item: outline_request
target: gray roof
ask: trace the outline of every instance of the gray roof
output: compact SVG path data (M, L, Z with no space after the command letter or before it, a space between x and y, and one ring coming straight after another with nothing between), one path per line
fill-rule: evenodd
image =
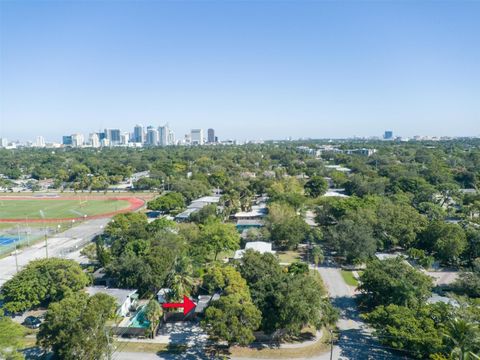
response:
M264 222L262 220L256 219L238 219L236 223L237 226L264 226Z
M93 287L88 287L86 288L86 292L91 296L95 295L96 294L101 293L109 295L115 298L117 303L119 306L123 304L127 298L131 296L137 292L137 290L133 289L128 289L110 288L99 286L91 286Z

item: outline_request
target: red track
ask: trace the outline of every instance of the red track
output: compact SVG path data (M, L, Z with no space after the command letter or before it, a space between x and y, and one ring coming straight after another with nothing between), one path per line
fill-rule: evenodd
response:
M72 221L73 220L77 221L102 218L111 217L117 214L135 211L141 208L145 203L145 201L139 198L133 197L108 197L108 198L97 196L88 196L88 200L115 200L128 201L130 205L126 208L111 212L95 215L84 217L55 218L53 219L27 219L23 218L19 219L0 219L0 222L5 223L16 223L21 222L37 223L60 222ZM74 197L62 196L54 198L53 197L23 196L0 196L0 200L47 200L51 201L62 200L79 200L79 197Z

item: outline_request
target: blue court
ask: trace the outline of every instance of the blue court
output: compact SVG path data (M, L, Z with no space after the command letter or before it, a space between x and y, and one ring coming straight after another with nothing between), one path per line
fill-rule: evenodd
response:
M12 244L16 241L19 240L17 237L13 236L0 236L0 246L6 246Z

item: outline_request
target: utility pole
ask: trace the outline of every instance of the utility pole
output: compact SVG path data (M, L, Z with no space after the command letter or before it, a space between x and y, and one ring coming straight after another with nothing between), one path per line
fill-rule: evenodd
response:
M107 341L107 360L111 360L112 358L112 351L110 341L110 337L109 332L106 328L105 330Z
M330 340L330 346L331 344L330 351L330 360L333 360L333 333L332 329L329 329L331 337Z
M45 239L45 243L46 253L46 257L48 260L48 243L47 230L46 225L44 229Z
M17 243L20 237L20 235L19 224L17 227L17 238L14 243L15 243L15 255L16 273L18 273L19 272L18 259Z

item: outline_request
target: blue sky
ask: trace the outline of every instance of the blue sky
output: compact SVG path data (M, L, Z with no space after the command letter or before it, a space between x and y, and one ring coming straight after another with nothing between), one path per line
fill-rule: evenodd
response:
M480 135L480 2L389 2L213 1L207 2L105 1L0 1L0 137L28 140L40 135L58 142L64 133L87 132L108 127L118 127L130 132L136 123L158 125L168 122L179 138L192 127L215 128L220 138L252 139L259 138L311 137L316 138L379 135L388 128L400 135Z

